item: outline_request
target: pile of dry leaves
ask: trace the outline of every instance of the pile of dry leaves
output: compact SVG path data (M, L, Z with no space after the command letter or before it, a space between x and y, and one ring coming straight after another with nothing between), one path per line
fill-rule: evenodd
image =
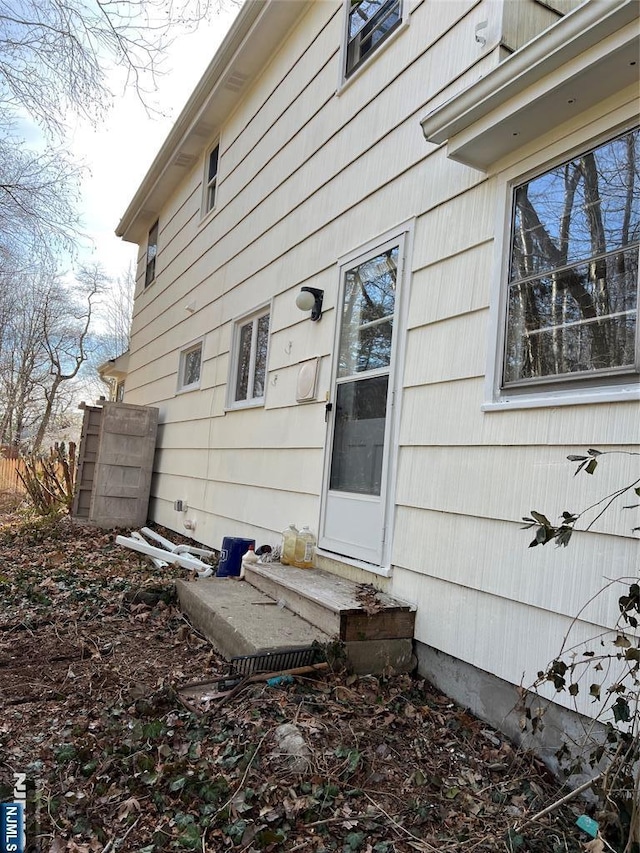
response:
M423 681L406 676L356 678L345 672L328 671L274 685L260 681L209 702L205 711L192 711L180 701L180 686L226 674L229 666L191 627L176 607L172 579L184 570L153 568L133 553L115 545L115 533L74 525L65 519L25 521L15 517L0 529L0 706L0 802L13 799L13 772L24 772L29 780L28 813L42 853L197 851L284 851L388 853L405 851L559 853L584 850L588 838L574 824L585 804L569 804L531 822L526 821L564 794L541 764Z

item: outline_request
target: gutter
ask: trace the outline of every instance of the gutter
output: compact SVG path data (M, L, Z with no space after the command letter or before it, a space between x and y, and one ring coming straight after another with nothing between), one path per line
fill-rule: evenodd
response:
M638 0L588 0L519 49L481 79L429 113L421 122L423 133L427 141L440 144L450 139L525 90L605 38L638 18Z

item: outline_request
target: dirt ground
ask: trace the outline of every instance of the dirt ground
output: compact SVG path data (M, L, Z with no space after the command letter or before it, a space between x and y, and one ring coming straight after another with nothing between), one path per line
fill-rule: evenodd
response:
M74 525L68 519L36 520L17 515L0 519L0 801L13 800L14 772L28 775L29 842L44 853L195 851L282 851L396 853L414 851L568 853L585 850L602 851L574 823L586 804L576 801L528 824L529 818L567 793L536 758L515 748L508 740L420 679L407 676L355 677L336 665L327 672L297 677L287 684L250 683L191 708L182 701L181 686L229 674L228 665L190 625L176 607L172 581L185 570L152 568L144 559L115 544L115 533Z

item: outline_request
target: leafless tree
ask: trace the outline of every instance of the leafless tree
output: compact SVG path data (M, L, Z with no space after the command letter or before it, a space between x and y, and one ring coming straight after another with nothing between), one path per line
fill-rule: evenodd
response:
M112 104L113 95L108 86L108 73L116 68L125 71L125 85L132 85L147 107L167 48L176 35L197 26L227 3L234 4L237 0L0 0L0 257L18 244L22 249L35 242L56 252L62 242L67 250L77 233L75 206L79 170L69 160L60 147L68 115L80 115L96 122ZM21 138L20 122L26 118L37 124L44 133L48 146L31 151Z
M24 275L29 280L16 283L21 297L12 300L13 310L7 310L4 301L0 302L0 314L5 320L0 332L0 439L3 443L38 451L52 423L70 405L71 397L65 394L65 388L75 380L89 355L91 322L94 301L104 283L104 276L97 267L82 270L73 284L67 283L43 267L38 274Z
M128 83L134 86L142 98L155 85L155 75L160 71L165 51L177 34L195 28L226 5L238 5L237 0L0 0L0 105L14 108L18 105L49 132L60 136L67 112L80 113L92 119L100 116L110 101L110 93L106 84L106 70L112 66L125 69Z
M110 284L99 313L101 322L102 330L100 334L103 341L102 354L104 360L118 357L129 349L130 330L133 308L133 300L135 285L135 272L131 264L125 272Z
M69 161L63 150L51 147L40 153L27 150L21 146L20 140L8 131L3 135L0 128L0 266L41 254L47 247L51 252L58 248L70 249L78 234L78 218L74 208L78 190L79 168Z
M76 378L82 366L88 358L89 335L95 298L106 287L106 278L98 265L81 269L77 277L81 298L71 298L64 288L52 287L45 293L42 309L42 347L48 359L50 381L42 388L45 403L32 447L34 452L38 452L48 430L61 387Z

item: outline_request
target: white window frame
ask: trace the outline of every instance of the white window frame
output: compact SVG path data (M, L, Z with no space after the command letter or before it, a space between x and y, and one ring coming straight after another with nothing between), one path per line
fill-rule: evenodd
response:
M149 287L156 280L156 265L158 250L159 226L159 218L149 230L145 256L145 271L144 288ZM151 243L151 236L155 230L155 241Z
M230 369L227 387L227 410L233 410L264 406L265 402L268 374L269 354L272 330L271 323L273 314L271 301L261 306L253 311L234 320L231 347ZM252 396L245 399L236 400L237 374L239 363L241 329L250 323L253 323L249 372L249 384L252 389L255 381L256 338L257 322L264 316L269 316L269 325L263 389L263 394L259 396Z
M400 21L391 32L364 57L356 65L351 71L347 72L348 47L349 43L349 17L351 9L351 0L343 0L343 25L342 30L343 34L340 55L340 66L339 91L349 85L352 80L356 79L375 57L379 56L386 48L408 25L410 12L409 7L410 0L399 0L400 6Z
M204 338L200 338L181 349L179 356L178 376L176 393L179 394L199 389L201 385L204 356ZM200 352L200 366L199 375L197 381L185 385L185 375L186 359L188 355L197 350Z
M214 211L216 207L218 199L218 189L220 166L220 145L218 140L214 145L209 148L205 157L203 175L202 218L206 217ZM217 160L215 176L211 179L209 177L209 169L212 155L217 151ZM213 202L210 204L210 194L213 189Z
M603 130L595 135L587 136L579 131L551 146L551 156L544 160L533 156L517 166L512 166L499 176L498 205L495 226L494 279L491 292L487 367L482 411L495 411L612 402L640 399L640 363L625 369L613 369L609 372L577 373L573 376L541 378L523 382L517 387L504 388L502 383L507 321L508 278L511 248L514 188L536 178L577 156L615 139L638 126L636 119L613 127L603 120ZM638 287L638 313L636 319L636 362L640 357L640 281Z

